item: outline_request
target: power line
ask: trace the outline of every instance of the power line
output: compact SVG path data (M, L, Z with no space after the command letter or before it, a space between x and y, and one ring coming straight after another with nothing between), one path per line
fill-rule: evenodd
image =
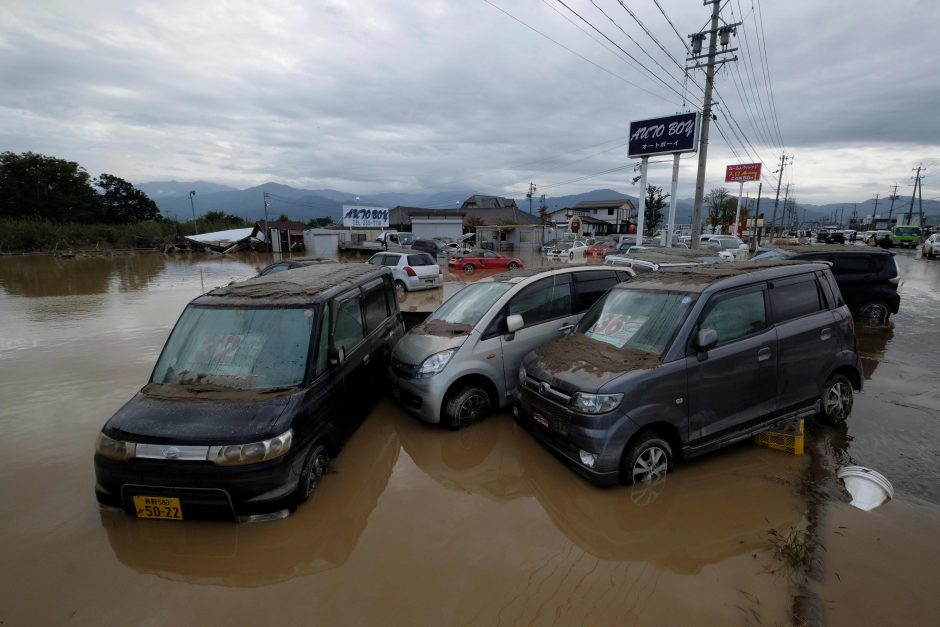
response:
M760 0L757 0L757 15L760 20L760 42L762 46L763 54L762 58L766 84L769 92L770 102L779 141L782 147L784 144L779 126L778 117L775 104L775 99L770 74L769 64L767 60L766 43L766 38L764 31Z

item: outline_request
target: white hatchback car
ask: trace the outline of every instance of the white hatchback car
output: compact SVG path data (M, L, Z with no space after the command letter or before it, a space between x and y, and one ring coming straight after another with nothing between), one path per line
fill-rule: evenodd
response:
M395 288L398 293L435 288L443 286L443 270L429 253L415 251L410 253L388 252L377 253L370 258L367 263L373 265L384 265L392 270Z
M940 233L935 233L925 240L922 247L923 256L927 258L935 258L940 252Z

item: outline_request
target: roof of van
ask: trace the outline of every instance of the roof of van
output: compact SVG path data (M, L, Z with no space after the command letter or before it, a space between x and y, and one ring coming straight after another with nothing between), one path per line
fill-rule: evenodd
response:
M192 304L207 305L253 306L260 305L300 305L309 304L321 297L328 297L330 291L340 292L342 288L359 283L373 275L377 277L391 272L387 268L366 263L347 263L329 262L314 264L266 276L257 277L217 288L194 300Z
M617 269L612 267L598 264L567 264L563 265L543 266L528 267L497 274L490 278L495 281L510 281L514 279L526 278L553 271L572 271L582 269L590 269L604 271L611 271Z
M786 276L792 273L784 268L796 266L818 269L828 268L827 264L804 261L775 260L760 262L736 263L732 262L720 264L682 267L683 268L665 268L658 271L642 274L621 285L626 288L637 287L674 290L681 285L681 291L701 292L710 285L718 281L751 273L761 273L765 275L759 278L770 279Z
M863 246L857 246L846 244L822 244L800 245L786 245L780 242L776 249L788 255L796 255L806 253L817 253L821 252L832 253L844 253L871 254L876 253L895 254L890 251L879 247Z

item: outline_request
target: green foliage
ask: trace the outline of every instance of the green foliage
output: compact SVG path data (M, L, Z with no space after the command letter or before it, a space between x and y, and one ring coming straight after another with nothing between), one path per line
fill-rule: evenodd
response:
M723 187L718 187L711 190L705 197L705 202L708 207L708 215L711 225L717 227L723 225L728 225L734 220L737 204L737 197L731 196L727 189Z
M102 208L99 197L92 186L89 174L77 163L28 152L21 154L5 152L0 155L0 218L63 220L82 222L93 222L102 218Z
M663 187L648 185L646 192L646 196L644 210L644 230L647 235L653 234L662 221L663 215L662 209L666 206L666 201L670 196L670 194L663 194Z
M102 173L95 181L96 186L102 190L101 203L103 210L103 220L109 223L122 224L155 219L159 214L159 210L154 202L144 193L125 180L109 174Z
M149 221L130 224L119 224L60 222L45 220L14 220L0 219L0 252L48 251L57 250L154 248L168 242L182 242L182 232L177 223L169 221Z
M810 536L805 530L792 529L784 535L772 528L768 533L775 557L782 561L790 570L800 572L811 564L812 558L812 548Z
M306 224L307 227L314 228L322 228L333 224L332 218L328 217L323 217L319 218L314 218L309 220Z
M233 214L226 214L221 211L209 211L199 218L200 227L203 232L210 232L218 230L225 230L234 228L251 227L253 223Z
M290 221L290 218L286 215L288 214L281 213L276 219L276 221Z

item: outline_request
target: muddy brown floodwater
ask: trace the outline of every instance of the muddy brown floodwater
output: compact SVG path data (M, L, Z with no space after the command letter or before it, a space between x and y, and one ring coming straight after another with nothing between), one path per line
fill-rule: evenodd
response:
M936 624L938 489L936 385L939 263L905 257L902 311L890 327L859 337L869 379L846 429L820 432L822 467L850 457L887 475L898 489L897 499L868 515L849 507L833 483L812 508L804 490L810 461L745 443L681 466L659 483L633 488L596 489L575 476L502 413L458 433L419 424L387 398L380 403L350 440L313 498L285 521L252 525L138 520L119 513L99 511L93 493L92 443L103 422L146 382L162 344L186 302L213 287L251 275L271 260L263 255L229 259L144 254L107 258L0 257L0 460L0 490L5 508L0 520L0 616L1 625L200 624L495 624L788 625L801 576L782 567L771 551L768 533L805 526L807 512L815 510L825 551L811 585L832 624ZM428 309L468 278L450 275L444 289L406 295L402 309ZM880 597L895 599L874 622L866 607ZM908 560L910 571L895 573L898 560Z

